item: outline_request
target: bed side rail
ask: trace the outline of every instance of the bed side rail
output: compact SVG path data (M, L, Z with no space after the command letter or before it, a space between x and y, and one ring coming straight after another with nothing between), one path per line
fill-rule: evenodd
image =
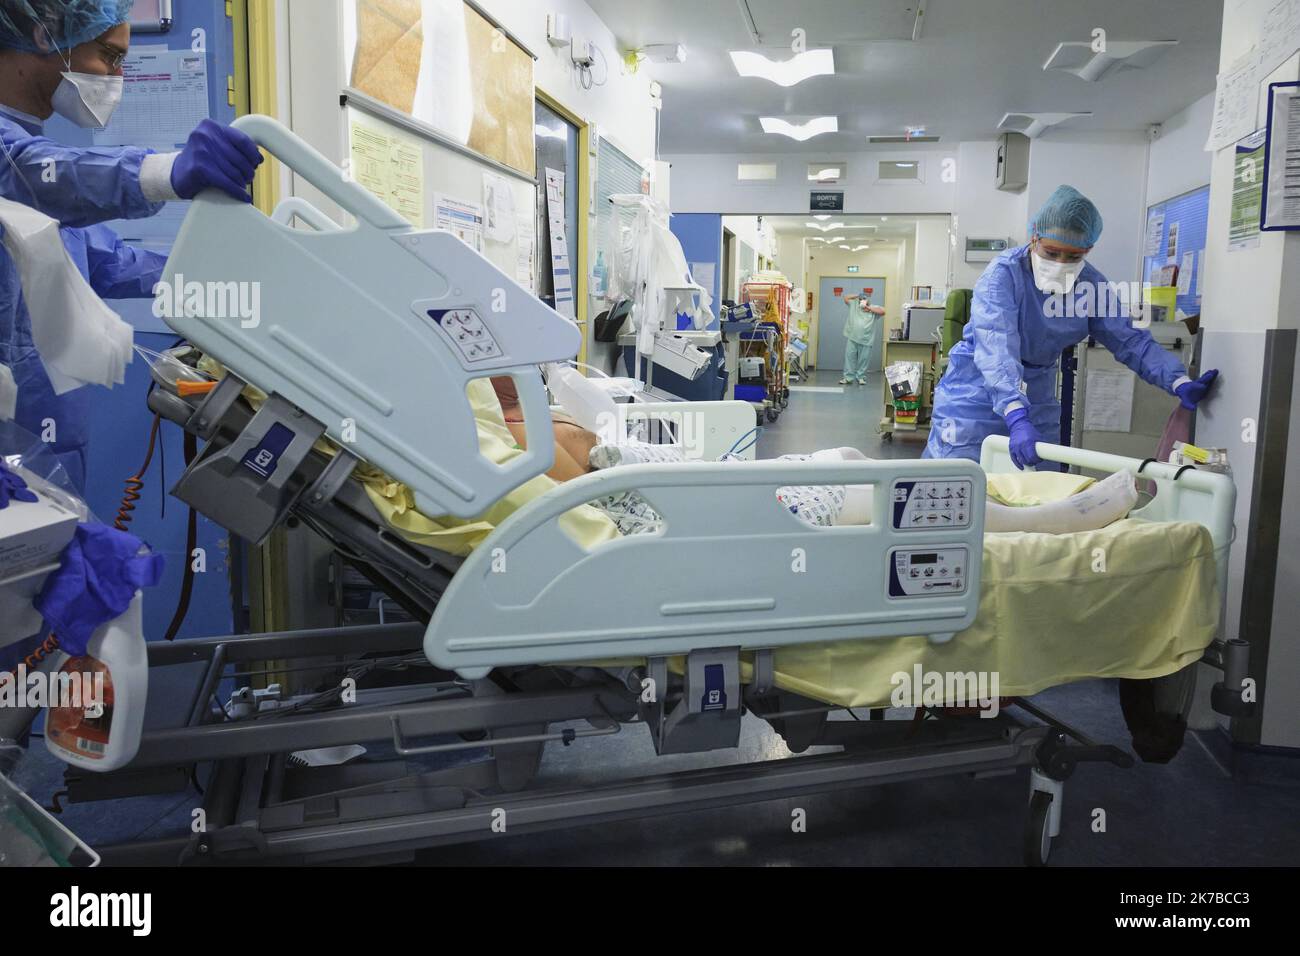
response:
M283 209L278 219L300 218L315 228L297 229L212 189L197 195L180 230L159 288L159 311L171 327L248 382L292 405L292 414L319 424L320 433L411 487L422 512L476 516L511 489L552 467L555 452L538 364L574 357L582 339L578 329L450 232L416 229L293 133L267 116L249 115L233 124L335 201L356 220L349 228L329 228L327 217L303 201ZM491 374L514 377L528 426L527 451L502 468L480 456L466 384ZM261 434L250 436L249 456L273 483L285 432L268 421Z
M1144 462L1137 459L1074 447L1061 446L1041 442L1036 445L1038 455L1044 460L1109 474L1126 470L1154 482L1158 491L1151 501L1132 513L1132 517L1150 521L1192 521L1202 524L1210 531L1214 545L1221 593L1225 593L1229 546L1233 537L1233 518L1236 497L1235 484L1229 476L1186 466L1177 466L1149 460ZM1010 472L1014 470L1009 453L1009 439L1005 436L988 436L982 445L981 466L986 473Z
M983 524L984 474L974 462L948 460L825 463L747 462L628 466L592 473L562 485L513 514L464 562L442 599L425 635L424 650L432 662L471 678L484 676L492 667L672 655L713 647L765 648L808 642L921 634L942 642L972 623L978 610ZM586 550L565 534L556 519L579 504L637 490L664 520L660 532L629 536ZM794 485L873 485L872 524L818 529L805 524L776 499L777 489Z

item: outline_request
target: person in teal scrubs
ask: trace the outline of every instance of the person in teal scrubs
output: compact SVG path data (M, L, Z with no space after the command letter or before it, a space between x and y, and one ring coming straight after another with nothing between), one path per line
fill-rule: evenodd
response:
M843 378L839 381L842 385L855 383L866 386L866 376L870 363L875 336L875 318L886 313L883 308L871 304L865 294L845 295L842 300L849 306L844 328L846 343Z

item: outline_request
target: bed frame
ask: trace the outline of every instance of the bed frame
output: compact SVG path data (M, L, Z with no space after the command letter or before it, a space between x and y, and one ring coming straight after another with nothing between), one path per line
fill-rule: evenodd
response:
M517 511L464 561L406 542L386 527L350 474L359 460L371 461L413 488L423 511L471 516L551 463L549 416L536 364L576 353L575 329L450 235L413 229L276 122L254 115L235 124L350 212L357 221L343 229L298 199L270 217L209 190L194 201L168 264L168 277L207 283L258 281L264 316L254 328L196 314L170 317L171 326L232 371L207 396L182 398L159 373L149 407L207 443L172 493L252 543L292 518L311 526L413 614L419 623L184 640L149 644L150 667L190 667L194 694L179 722L146 732L133 763L109 775L67 771L72 802L184 789L207 766L202 833L98 849L107 863L392 861L441 844L493 837L502 818L515 834L932 776L1031 770L1025 859L1043 864L1059 831L1064 782L1081 761L1133 764L1126 751L1096 743L1025 701L992 719L937 714L926 720L831 720L839 710L774 687L772 649L801 642L923 634L942 642L972 623L978 610L983 511L958 502L985 500L985 472L1011 469L1004 438L987 440L982 461L904 461L839 463L712 462L750 429L753 414L745 402L639 404L624 413L697 431L700 463L621 467L568 482ZM746 713L765 719L797 757L646 776L577 789L534 787L545 744L598 748L584 738L616 734L643 722L658 753L698 753L736 746ZM1231 534L1233 483L1223 476L1040 444L1043 459L1103 471L1134 470L1155 481L1159 492L1135 518L1201 521L1215 538L1222 580ZM487 373L514 377L526 416L529 452L500 469L479 457L464 386ZM641 492L665 520L665 530L584 549L566 536L556 519L576 505L630 489ZM870 484L875 490L871 525L813 529L785 511L774 492L789 485ZM1226 672L1215 703L1236 707L1245 666L1244 643L1228 640L1206 654ZM230 677L260 661L284 661L299 685L236 689ZM358 743L386 760L303 767L294 753ZM445 319L453 313L496 343L488 357L466 355ZM588 620L593 595L618 587L614 613ZM360 673L355 701L342 703L327 690ZM377 681L384 660L400 662L407 682ZM250 381L269 395L256 411L240 396ZM961 573L940 583L922 570L936 561ZM493 311L494 293L511 302L506 318ZM838 752L803 755L812 746L837 746Z

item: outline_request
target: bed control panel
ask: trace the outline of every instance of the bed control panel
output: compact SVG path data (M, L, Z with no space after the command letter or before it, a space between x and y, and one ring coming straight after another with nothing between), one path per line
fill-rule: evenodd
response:
M969 551L965 546L940 546L926 549L895 549L890 553L888 595L893 598L905 598L960 594L965 593L968 581Z
M503 353L485 324L473 309L452 309L448 310L430 310L429 314L451 341L466 365L493 359L500 359Z
M922 530L939 530L971 527L972 482L966 479L922 481L899 480L894 483L892 497L893 508L892 523L894 529L899 531Z

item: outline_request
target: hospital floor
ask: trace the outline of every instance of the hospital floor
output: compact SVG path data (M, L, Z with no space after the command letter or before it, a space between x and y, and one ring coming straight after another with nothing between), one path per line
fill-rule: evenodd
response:
M864 865L1019 866L1028 795L1027 771L975 780L962 776L908 782L520 836L429 850L418 855L419 863L457 865L744 865L767 866ZM1207 866L1295 865L1300 859L1300 759L1232 753L1219 730L1190 732L1179 755L1168 765L1142 764L1126 771L1103 764L1083 764L1066 784L1061 837L1054 843L1052 865ZM821 372L793 390L790 404L777 423L764 427L758 445L760 458L849 445L872 457L919 457L923 444L914 438L883 442L876 430L882 407L882 380L877 372L866 386L838 386L838 373ZM562 786L789 755L782 741L759 719L747 714L738 750L657 758L645 729L631 725L615 736L579 740L569 747L547 745L538 786ZM93 844L185 834L198 795L191 793L65 806L62 822ZM1119 708L1117 683L1097 680L1053 688L1033 700L1098 741L1132 748ZM16 781L44 805L62 786L62 767L37 740L18 770ZM806 812L807 832L792 833L791 814L796 807ZM1092 831L1097 809L1105 810L1106 832Z

